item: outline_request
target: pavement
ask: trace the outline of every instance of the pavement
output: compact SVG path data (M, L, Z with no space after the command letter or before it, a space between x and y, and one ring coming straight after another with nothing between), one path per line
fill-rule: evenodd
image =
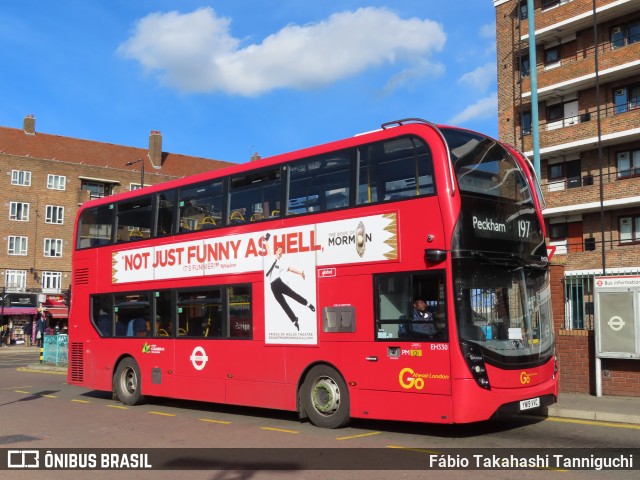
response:
M640 397L615 396L609 395L598 397L589 394L575 393L565 393L561 391L557 403L543 409L542 414L550 418L559 418L606 422L610 422L640 426ZM39 349L35 347L13 346L0 348L0 363L2 363L1 357L12 352L34 352L34 363L29 363L28 368L61 372L67 372L67 367L39 363Z

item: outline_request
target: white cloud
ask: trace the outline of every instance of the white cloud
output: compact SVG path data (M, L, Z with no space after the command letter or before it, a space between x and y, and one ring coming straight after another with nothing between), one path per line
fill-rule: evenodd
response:
M481 99L474 104L469 106L449 120L448 123L452 125L460 125L471 120L484 119L493 117L497 117L497 105L498 107L497 95L495 92L487 97Z
M458 83L468 87L472 87L478 91L487 91L492 84L496 81L497 77L496 66L492 61L481 66L470 72L467 72L458 79Z
M431 65L427 58L431 52L441 50L447 37L441 26L433 21L418 18L402 19L388 9L371 7L334 14L322 21L301 26L289 25L265 38L261 43L242 46L241 41L230 34L230 18L219 17L212 8L206 7L184 15L176 12L150 14L137 22L133 35L118 48L118 53L127 58L137 60L148 72L157 74L163 83L186 92L223 92L242 95L257 95L278 88L306 89L328 84L371 68L386 65L401 65L391 83L402 84L403 75L408 76L424 75L441 70L439 65Z
M482 25L479 32L480 37L490 39L495 38L496 34L496 24L494 23L490 23L488 24Z
M417 62L412 66L403 70L398 73L393 75L384 88L384 93L387 94L396 89L410 85L415 81L426 76L437 77L441 76L445 70L445 66L439 63L435 63L431 62L424 58L422 61Z

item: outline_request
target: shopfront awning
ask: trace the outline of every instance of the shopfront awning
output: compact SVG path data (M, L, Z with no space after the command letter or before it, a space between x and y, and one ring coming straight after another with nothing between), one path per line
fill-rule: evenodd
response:
M68 318L68 307L46 307L46 310L50 313L53 318L59 319Z
M4 307L4 310L0 309L0 314L1 312L4 316L25 315L37 315L37 307Z

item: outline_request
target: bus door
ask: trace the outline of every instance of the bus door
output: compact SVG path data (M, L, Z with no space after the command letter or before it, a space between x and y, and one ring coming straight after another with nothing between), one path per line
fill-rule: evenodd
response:
M394 391L446 395L451 394L449 336L446 313L445 278L444 269L432 272L405 272L376 276L374 282L374 296L376 303L376 322L375 341L370 345L371 353L367 355L366 362L371 375L367 375L367 383L373 388Z
M225 403L225 358L219 351L223 339L222 326L224 319L226 290L222 287L211 286L204 288L180 289L177 293L177 305L176 325L171 327L175 337L175 373L178 395L195 400Z

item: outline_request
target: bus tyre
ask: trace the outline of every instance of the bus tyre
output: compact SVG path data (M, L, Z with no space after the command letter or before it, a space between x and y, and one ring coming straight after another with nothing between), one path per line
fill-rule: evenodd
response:
M312 368L306 376L302 389L302 406L312 424L324 428L338 428L346 425L349 421L349 394L347 386L341 375L334 369L326 365L319 365Z
M141 394L141 378L139 366L133 358L129 357L124 359L119 363L114 376L113 385L113 389L115 394L122 404L132 406L140 403L144 400Z

